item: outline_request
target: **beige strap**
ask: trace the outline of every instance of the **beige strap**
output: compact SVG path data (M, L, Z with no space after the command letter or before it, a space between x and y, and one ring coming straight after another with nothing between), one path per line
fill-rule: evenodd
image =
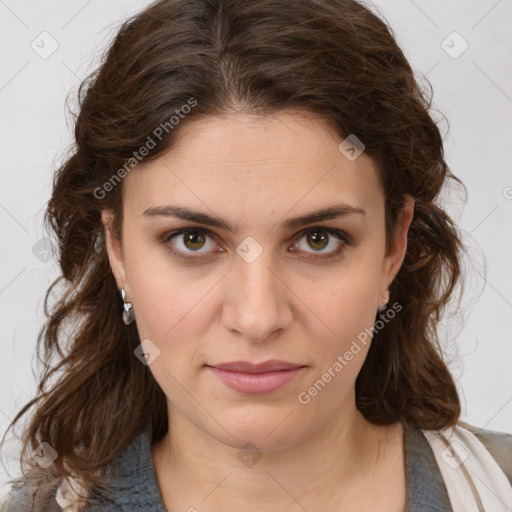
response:
M492 456L478 438L468 430L456 424L457 426L439 431L427 430L421 430L431 447L446 485L451 504L454 512L510 512L512 508L512 487L508 479Z
M68 478L63 480L63 481L57 490L56 497L56 501L61 509L66 512L80 512L86 505L86 500L80 499L80 494L83 496L87 496L87 491L81 484L79 478L74 478L72 479Z

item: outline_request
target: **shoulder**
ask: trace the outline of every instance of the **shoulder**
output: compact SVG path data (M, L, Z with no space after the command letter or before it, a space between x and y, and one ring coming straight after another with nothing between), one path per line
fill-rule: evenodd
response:
M55 478L44 482L44 477L39 470L32 470L27 474L10 481L10 489L4 498L0 502L0 512L84 512L90 510L106 510L105 505L112 505L107 501L109 496L90 495L79 477Z
M17 512L21 511L32 512L62 512L55 499L55 495L58 484L58 480L51 476L47 471L34 469L27 474L9 481L9 491L0 502L0 512Z
M154 471L149 433L145 431L135 437L132 441L111 463L108 470L108 484L104 487L95 489L92 493L85 492L87 500L81 498L85 490L79 477L71 477L67 479L51 480L52 484L47 483L42 485L44 478L48 479L48 470L34 470L24 476L11 481L12 485L9 493L0 505L0 512L69 512L124 511L141 510L165 512L160 500L159 490Z
M464 422L459 422L460 426L468 430L477 437L477 438L485 447L493 457L506 475L512 486L512 434L510 433L480 428L477 427Z

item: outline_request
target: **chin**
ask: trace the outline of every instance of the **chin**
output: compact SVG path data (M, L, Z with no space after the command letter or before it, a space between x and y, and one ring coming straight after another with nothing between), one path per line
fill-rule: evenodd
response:
M286 449L294 446L297 442L294 436L289 435L283 436L276 436L270 435L266 432L256 432L252 431L242 431L234 433L232 438L228 435L224 435L219 441L239 451L251 451L265 453L270 453Z
M261 452L272 452L288 448L294 445L302 439L307 437L306 431L301 430L300 432L295 430L301 425L305 424L301 421L289 421L293 416L293 414L289 414L293 409L280 408L280 414L269 414L251 415L244 419L236 418L221 423L225 430L217 426L214 432L209 433L219 441L236 449L244 449L248 445L252 445Z

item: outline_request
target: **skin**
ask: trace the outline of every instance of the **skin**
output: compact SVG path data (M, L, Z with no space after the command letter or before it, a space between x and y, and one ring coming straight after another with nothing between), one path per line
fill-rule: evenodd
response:
M170 434L153 447L153 457L164 504L169 511L305 510L400 510L406 501L402 425L381 426L370 424L355 407L355 381L371 344L364 346L308 404L299 403L298 394L308 390L366 328L373 326L378 308L403 261L415 202L408 196L391 248L385 249L384 193L372 160L363 153L352 162L337 147L343 139L313 114L286 110L274 116L259 117L236 113L220 117L196 118L183 125L175 145L157 159L137 166L123 181L123 244L113 238L108 228L113 213L103 211L110 261L119 289L124 288L133 307L141 340L149 338L161 353L148 366L167 398ZM307 366L290 383L266 395L248 395L230 389L204 366L237 360L261 361L279 359ZM170 204L182 206L224 218L238 227L237 232L170 217L144 217L147 208ZM365 215L352 214L291 229L282 227L284 220L343 202L365 210ZM333 234L325 244L315 245L303 230L314 227L339 229L353 238L336 257L327 257L343 243ZM186 227L203 228L211 233L194 246L181 235L162 244L164 234ZM256 240L263 252L250 264L237 254L236 249L249 236ZM238 455L247 442L255 446L260 457L252 466L243 465ZM197 257L196 262L183 262L170 249Z

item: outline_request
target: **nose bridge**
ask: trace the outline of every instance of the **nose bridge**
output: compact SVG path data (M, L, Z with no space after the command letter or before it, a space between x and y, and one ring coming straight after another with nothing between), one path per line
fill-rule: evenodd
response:
M237 281L244 285L248 300L257 302L262 301L266 303L270 300L275 300L275 294L277 291L275 284L276 278L273 272L270 271L272 261L271 256L262 254L254 262L248 263L244 261L239 261L236 269Z
M226 328L237 331L245 337L254 341L260 341L271 335L274 330L288 327L290 322L293 318L285 287L276 276L272 266L272 255L270 251L262 251L255 259L251 260L243 257L237 258L230 276L230 300L225 304L224 319L224 324Z

